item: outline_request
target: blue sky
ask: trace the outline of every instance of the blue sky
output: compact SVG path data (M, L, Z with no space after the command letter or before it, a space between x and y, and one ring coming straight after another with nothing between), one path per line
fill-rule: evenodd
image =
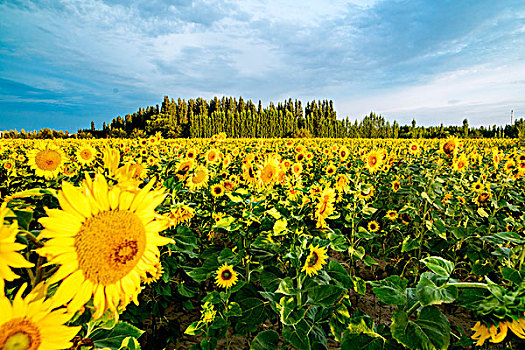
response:
M114 117L136 111L140 107L161 103L164 95L186 98L241 95L246 99L278 102L289 97L303 99L333 99L338 115L359 119L372 110L385 116L388 120L409 123L414 117L419 125L460 124L466 116L471 125L506 124L513 108L517 117L525 117L525 1L476 1L312 0L219 1L203 0L51 0L29 1L0 0L0 129L36 129L44 127L73 131L88 127L92 119L98 127Z

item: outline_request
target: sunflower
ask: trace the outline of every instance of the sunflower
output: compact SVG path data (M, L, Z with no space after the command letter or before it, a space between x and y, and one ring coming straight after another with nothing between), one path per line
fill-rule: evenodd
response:
M373 186L366 186L365 188L358 192L358 197L362 199L367 200L371 198L374 194L375 190Z
M469 164L468 158L463 154L453 161L453 169L456 171L464 171L466 170Z
M325 173L327 176L331 176L335 174L337 170L337 167L335 165L331 164L329 164L326 169L325 172Z
M195 159L197 155L197 150L195 148L191 148L187 150L186 154L186 158L188 158Z
M211 149L206 153L205 158L208 163L215 163L219 158L219 152L215 148Z
M194 217L195 213L195 209L192 208L187 205L183 204L178 204L175 208L171 209L169 214L168 217L170 221L170 226L176 226L182 223L187 222L188 222Z
M399 180L396 180L392 182L391 187L392 185L392 189L395 193L396 192L401 188L401 184Z
M92 163L96 158L96 150L88 144L85 144L77 150L76 154L76 158L79 163L83 165L87 165Z
M222 184L216 184L211 186L210 191L213 197L217 198L222 196L225 192L225 189Z
M103 151L103 158L104 168L108 170L111 175L115 174L116 171L120 162L120 154L119 150L111 148L108 148Z
M345 146L343 146L339 151L340 160L343 162L348 158L349 154L348 148Z
M187 182L187 186L193 191L198 189L206 185L208 181L209 177L209 173L207 168L203 166L198 166L200 167L197 167L192 176L188 178Z
M305 154L302 152L300 152L296 154L295 158L296 162L300 162L304 160L305 158Z
M347 186L348 184L348 180L347 176L343 174L339 174L336 178L335 183L336 189L340 191L344 190Z
M7 297L3 295L3 288L0 294L0 308L2 311L0 314L0 349L11 350L17 349L24 350L37 350L68 349L72 345L70 341L78 332L81 327L68 327L63 324L70 320L72 315L67 313L64 308L53 310L54 303L52 299L45 299L36 294L41 288L36 288L24 298L21 298L27 284L23 284L17 293L12 303Z
M504 170L507 172L512 172L516 165L515 161L511 159L509 159L504 165Z
M28 163L35 172L36 176L40 176L49 179L55 178L59 174L66 159L64 154L61 149L55 146L49 144L47 147L40 149L35 149L31 151L27 154L28 159Z
M367 227L370 232L376 232L378 231L380 227L378 223L376 221L372 221L368 223Z
M397 212L393 210L389 210L385 216L385 218L386 218L392 221L396 220L398 218L398 214Z
M12 281L20 277L11 270L11 267L18 268L28 268L33 266L33 264L29 262L19 253L17 251L24 249L26 247L24 244L16 243L15 241L18 231L18 224L15 220L11 225L4 225L4 220L8 212L7 204L5 201L0 208L0 289L2 294L4 290L4 280Z
M478 195L475 200L475 201L478 205L479 206L484 206L492 197L492 193L489 191L480 191ZM489 188L488 186L487 188Z
M223 265L219 267L216 271L216 279L215 283L220 287L226 289L231 287L237 283L238 279L238 274L233 269L233 265L227 265L225 262Z
M314 215L317 221L317 228L324 228L327 226L325 220L328 217L335 211L334 204L336 195L334 189L326 188L320 194L320 198L319 202L316 206L316 209Z
M279 164L279 160L275 158L269 157L265 162L258 173L259 181L260 185L265 186L270 186L278 179L280 167Z
M293 175L298 176L300 176L302 172L303 168L302 163L294 163L292 166L292 171Z
M490 337L490 342L495 343L499 343L503 341L506 337L508 332L509 326L509 321L500 321L498 325L493 324L488 327L484 324L482 324L479 320L472 329L476 332L470 337L473 339L478 341L475 345L480 346ZM517 324L513 320L513 325L511 329L514 333L520 337L523 333L523 330L520 326L519 321ZM518 333L514 332L515 329Z
M168 220L158 220L154 209L164 200L165 195L162 190L151 190L156 181L151 181L141 189L125 190L118 186L109 187L104 176L97 174L93 180L87 176L80 188L64 182L58 194L58 199L62 209L46 209L47 216L38 220L45 227L38 238L49 238L42 248L36 249L37 253L48 258L50 263L60 265L58 271L50 278L49 283L62 281L54 296L61 305L69 302L68 309L71 313L77 311L93 296L93 304L96 310L93 318L98 318L108 309L116 313L118 307L124 307L132 300L138 305L137 297L140 291L140 282L148 270L159 261L159 246L174 242L170 239L162 237L158 233L168 227Z
M195 161L191 158L187 158L187 159L181 162L178 166L176 170L176 173L179 178L180 179L185 179L189 172L194 166Z
M308 276L317 275L319 270L321 270L323 266L327 263L326 260L328 259L327 252L327 248L319 248L319 244L314 247L311 243L310 248L310 252L307 257L304 265L301 271L304 271Z
M159 261L149 267L146 271L145 276L142 277L142 281L147 284L150 284L155 282L161 278L164 272L162 265Z
M483 190L484 189L484 185L480 182L478 181L473 184L472 185L472 191L477 192L479 192Z
M366 168L372 173L380 169L382 165L383 161L383 153L380 151L376 150L372 150L366 155L364 159Z
M420 151L420 147L418 143L416 142L412 142L409 147L409 152L414 155L417 155Z
M458 139L455 137L449 137L441 146L441 151L445 154L450 156L456 154L458 150L459 144Z

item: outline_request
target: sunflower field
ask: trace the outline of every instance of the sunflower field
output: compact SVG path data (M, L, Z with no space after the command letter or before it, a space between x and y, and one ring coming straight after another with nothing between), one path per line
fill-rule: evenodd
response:
M232 139L220 134L208 139L163 139L160 135L140 139L60 140L0 140L0 349L303 349L443 349L454 348L519 349L525 347L525 144L518 140L502 139Z

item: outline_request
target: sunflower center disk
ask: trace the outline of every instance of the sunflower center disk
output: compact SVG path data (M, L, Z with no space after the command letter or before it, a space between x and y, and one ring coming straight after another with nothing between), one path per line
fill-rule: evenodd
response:
M89 150L85 149L81 151L81 157L86 160L89 160L91 157L91 152Z
M41 343L39 329L30 321L24 318L16 318L10 320L2 325L0 328L0 349L7 350L34 350L38 349Z
M225 270L225 272L224 270L221 276L223 280L227 280L231 279L232 275L232 274L229 270Z
M312 252L308 261L308 265L309 267L313 267L317 262L319 258L317 254L318 253Z
M35 162L39 169L43 170L52 171L56 170L59 165L61 161L61 156L58 152L51 150L43 150L38 153L35 157Z
M78 255L80 269L84 272L85 277L97 284L108 285L120 280L124 277L135 267L145 251L146 243L146 232L142 221L134 213L127 211L108 211L99 214L87 220L83 225L75 241L75 248Z

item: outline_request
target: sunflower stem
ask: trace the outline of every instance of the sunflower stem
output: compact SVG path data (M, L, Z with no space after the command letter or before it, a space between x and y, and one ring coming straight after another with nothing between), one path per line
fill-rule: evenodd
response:
M44 258L41 256L39 256L36 267L36 272L34 281L32 286L34 287L39 284L42 280L44 270L42 266L44 263Z
M522 249L520 255L518 269L520 271L522 270L522 266L525 258L525 245L522 245L521 247Z

